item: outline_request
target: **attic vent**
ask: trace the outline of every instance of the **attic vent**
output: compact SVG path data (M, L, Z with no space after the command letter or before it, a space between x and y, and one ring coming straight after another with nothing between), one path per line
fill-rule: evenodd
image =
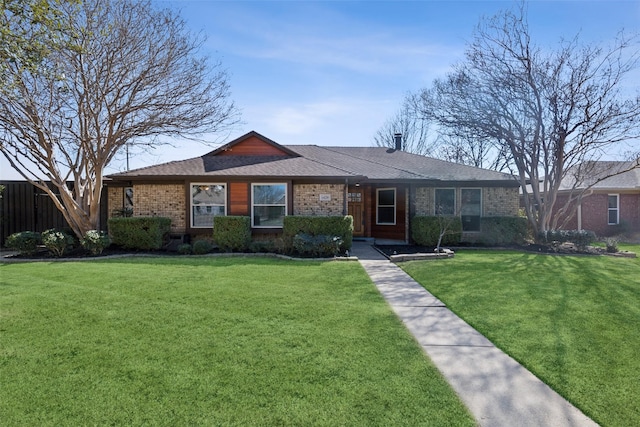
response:
M400 133L396 133L394 134L395 150L397 151L401 151L402 149L402 134Z

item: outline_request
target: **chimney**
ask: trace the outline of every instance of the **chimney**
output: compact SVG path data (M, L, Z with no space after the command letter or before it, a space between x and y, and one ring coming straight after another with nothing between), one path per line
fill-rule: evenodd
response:
M394 134L395 150L397 151L401 151L402 149L402 134L400 133L396 133Z

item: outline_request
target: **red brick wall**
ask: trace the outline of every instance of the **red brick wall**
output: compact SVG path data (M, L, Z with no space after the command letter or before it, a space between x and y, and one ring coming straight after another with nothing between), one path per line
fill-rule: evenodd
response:
M640 194L618 193L597 193L584 197L581 204L582 229L593 231L599 236L608 236L622 232L620 231L636 232L640 231ZM620 226L608 225L608 194L618 194L619 198L619 212ZM572 229L578 229L578 216L576 212L571 218L562 228L567 230ZM567 198L559 197L556 206L562 206Z

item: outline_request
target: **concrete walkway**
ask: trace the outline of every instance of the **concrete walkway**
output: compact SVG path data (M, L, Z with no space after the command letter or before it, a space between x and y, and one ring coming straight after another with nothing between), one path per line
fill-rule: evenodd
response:
M514 360L496 347L487 339L453 313L440 301L423 288L402 270L366 243L354 242L351 254L357 257L381 293L468 408L480 426L556 427L573 426L596 426L598 425Z

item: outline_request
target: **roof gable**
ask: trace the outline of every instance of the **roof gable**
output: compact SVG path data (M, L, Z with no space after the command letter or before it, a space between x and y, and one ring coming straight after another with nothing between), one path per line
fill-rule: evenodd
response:
M244 135L205 155L206 156L291 156L298 157L297 153L254 131L252 131Z

